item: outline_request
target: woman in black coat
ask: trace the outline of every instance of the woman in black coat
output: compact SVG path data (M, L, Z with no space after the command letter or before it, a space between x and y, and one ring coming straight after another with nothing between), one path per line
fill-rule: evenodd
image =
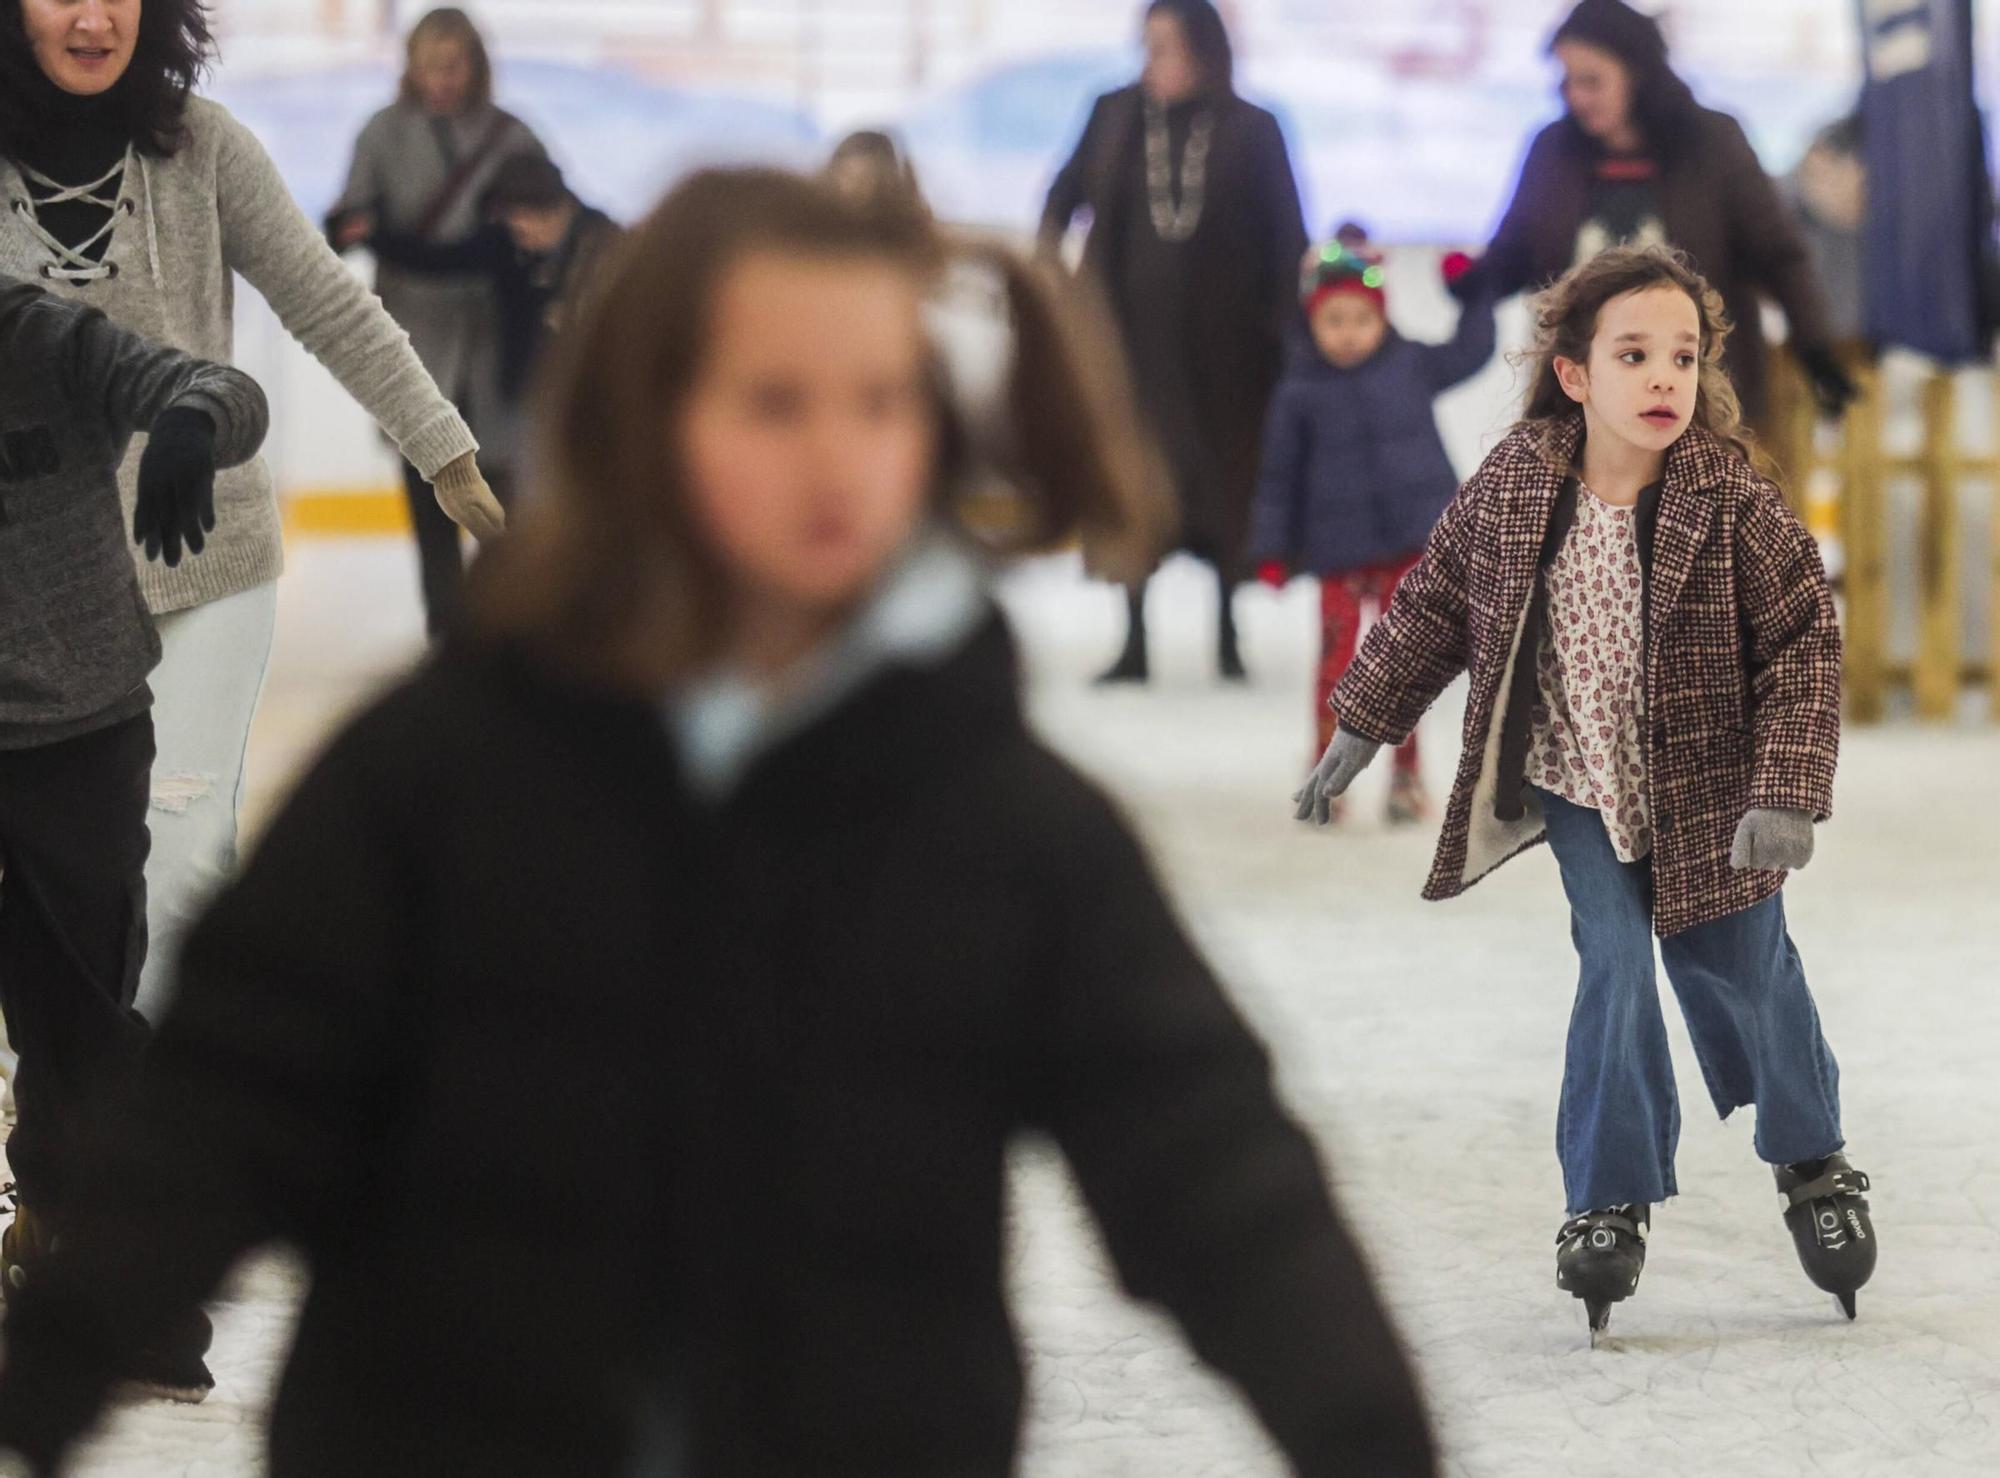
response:
M1041 1129L1066 1152L1129 1290L1174 1312L1199 1354L1239 1383L1300 1474L1429 1478L1433 1455L1415 1386L1303 1133L1276 1102L1266 1057L1182 932L1131 835L1106 801L1026 730L1012 646L954 516L973 479L933 379L921 305L943 250L921 217L857 206L794 176L747 172L693 176L640 228L557 351L542 430L548 473L515 532L475 577L468 630L333 743L194 938L135 1102L114 1115L78 1191L97 1212L9 1310L0 1387L0 1442L51 1462L101 1401L111 1356L203 1298L244 1250L285 1238L309 1259L311 1288L271 1423L272 1474L537 1478L1005 1478L1013 1464L1023 1374L1004 1298L1004 1180L1009 1143ZM1000 260L1015 325L1012 452L1039 540L1120 536L1144 521L1057 313L1019 264Z
M1242 678L1230 597L1245 572L1245 543L1269 401L1282 369L1287 328L1297 316L1297 276L1306 238L1297 186L1277 119L1235 94L1231 42L1211 0L1153 0L1145 16L1146 71L1138 84L1098 98L1075 151L1051 186L1040 231L1053 248L1081 207L1092 213L1083 266L1103 288L1121 334L1140 404L1166 458L1182 513L1182 547L1215 567L1220 585L1219 664L1225 678ZM1145 681L1148 675L1143 582L1131 588L1128 644L1106 681Z
M1476 272L1459 281L1461 297L1481 287L1498 297L1540 288L1606 247L1628 241L1661 242L1683 249L1724 300L1736 327L1728 346L1727 365L1752 425L1761 424L1769 405L1761 299L1768 294L1785 310L1792 348L1808 371L1824 410L1836 417L1857 392L1832 351L1825 307L1803 236L1734 117L1701 107L1671 66L1658 23L1619 0L1582 0L1555 32L1550 49L1564 69L1566 116L1541 131L1530 148L1512 201Z

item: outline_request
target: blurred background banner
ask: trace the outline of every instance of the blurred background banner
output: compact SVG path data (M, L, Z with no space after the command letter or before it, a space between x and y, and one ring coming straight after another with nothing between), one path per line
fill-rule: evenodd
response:
M550 141L587 199L629 219L690 164L721 159L817 160L827 141L854 126L890 125L905 133L934 204L951 218L1026 230L1094 95L1136 77L1140 0L464 0L500 56L500 100ZM1362 215L1384 241L1470 242L1484 237L1511 187L1527 137L1557 111L1544 45L1567 0L1222 0L1238 45L1246 94L1276 111L1288 132L1312 228ZM267 140L309 211L331 201L352 132L391 95L399 38L427 7L423 0L222 0L224 67L213 90ZM1773 173L1791 168L1821 124L1850 112L1861 77L1853 0L1676 0L1658 5L1677 59L1704 101L1741 117Z
M1867 336L1878 344L1909 348L1954 365L1987 359L1993 334L1991 185L1974 86L1974 24L1972 0L1858 0L1864 36L1863 149L1870 183L1864 257Z

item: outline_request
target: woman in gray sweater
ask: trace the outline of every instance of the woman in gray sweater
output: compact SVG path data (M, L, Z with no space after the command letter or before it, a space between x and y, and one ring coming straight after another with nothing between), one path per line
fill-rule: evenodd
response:
M481 36L463 11L445 7L424 14L409 34L406 66L397 101L371 118L357 139L349 177L328 222L328 233L339 250L361 244L377 230L429 243L463 243L483 225L481 202L504 163L523 156L545 158L542 143L525 124L492 104L492 66ZM466 415L482 442L484 459L504 500L511 485L515 417L501 385L499 315L490 279L477 272L422 273L385 259L377 263L376 289L438 384ZM417 467L405 460L404 475L418 547L423 595L430 633L440 634L457 605L465 568L457 528L435 507Z
M240 274L266 298L288 329L375 418L428 480L450 516L482 539L499 533L504 516L474 464L475 439L377 299L347 271L294 202L266 151L223 107L190 92L213 50L201 0L148 0L85 7L58 0L0 0L0 271L100 309L117 324L199 358L227 363L233 351L233 275ZM178 941L205 897L234 864L245 747L271 648L283 546L270 470L255 459L218 477L217 531L202 559L173 568L142 566L138 583L157 621L165 655L153 678L158 754L153 778L148 912L155 950L139 995L143 1011L159 1006ZM140 446L135 445L120 477L130 520Z

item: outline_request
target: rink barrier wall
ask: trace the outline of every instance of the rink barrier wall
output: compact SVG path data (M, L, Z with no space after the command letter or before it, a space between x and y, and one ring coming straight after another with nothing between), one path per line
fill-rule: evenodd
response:
M1771 452L1784 471L1787 494L1823 541L1843 608L1845 697L1849 718L1858 723L1878 723L1905 702L1921 720L1944 721L1964 716L1970 700L1990 719L2000 718L2000 519L2000 374L1987 367L1956 371L1904 354L1877 360L1855 345L1842 355L1862 394L1839 427L1821 421L1802 373L1788 354L1775 359ZM1978 420L1987 423L1983 435L1967 431Z
M286 537L374 537L408 535L412 528L405 495L400 487L307 489L286 494L282 502Z

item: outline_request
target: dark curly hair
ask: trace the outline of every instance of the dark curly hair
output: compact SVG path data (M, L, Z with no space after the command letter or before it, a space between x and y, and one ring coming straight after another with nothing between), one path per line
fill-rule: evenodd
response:
M186 101L214 58L215 44L209 21L207 0L143 0L139 33L129 69L108 94L120 108L135 148L154 157L171 156L183 141ZM38 102L50 85L42 75L28 42L20 0L0 0L0 155L12 158L34 148L54 125Z

